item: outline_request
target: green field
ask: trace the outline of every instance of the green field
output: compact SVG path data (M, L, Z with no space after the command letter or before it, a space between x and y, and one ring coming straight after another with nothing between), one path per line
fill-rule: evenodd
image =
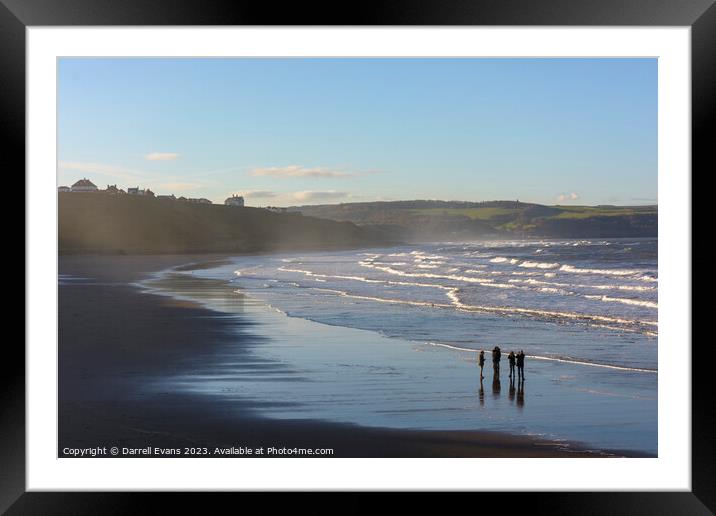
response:
M594 207L588 206L556 206L554 207L564 211L553 218L566 219L581 219L593 217L616 216L628 216L638 214L658 214L657 206L636 206L630 207L608 206L598 206Z
M414 215L439 216L463 216L475 220L490 220L495 218L506 217L518 214L521 210L516 208L484 207L478 208L446 208L414 209L409 212Z
M584 219L593 217L616 216L628 216L638 214L658 214L657 206L576 206L556 205L547 207L561 212L551 215L547 215L540 218L573 219ZM519 208L480 207L476 208L436 208L407 210L411 215L420 216L467 217L474 220L482 220L487 221L495 219L503 219L517 216L524 211Z

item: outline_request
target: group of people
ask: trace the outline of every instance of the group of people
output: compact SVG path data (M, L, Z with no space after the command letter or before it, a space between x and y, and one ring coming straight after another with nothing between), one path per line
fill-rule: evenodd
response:
M515 376L515 366L517 369L517 378L524 381L524 368L525 354L521 349L518 353L511 351L508 355L508 359L510 370L509 377L512 378ZM495 375L499 376L500 372L500 367L501 351L499 346L495 346L492 352L493 370ZM483 380L483 370L485 362L485 354L484 350L481 350L478 357L478 364L480 368L480 376Z

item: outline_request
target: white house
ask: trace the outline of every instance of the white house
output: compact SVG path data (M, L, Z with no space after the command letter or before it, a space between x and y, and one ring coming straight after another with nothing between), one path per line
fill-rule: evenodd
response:
M127 188L127 193L131 195L146 196L153 197L156 195L149 189L140 189L137 187Z
M244 205L244 200L243 196L233 195L232 196L232 197L226 199L224 203L225 205L232 206L236 206L243 207Z
M87 179L83 178L72 185L71 190L73 192L95 192L98 190L97 186Z
M58 192L71 192L71 188L67 186L59 186L58 188Z

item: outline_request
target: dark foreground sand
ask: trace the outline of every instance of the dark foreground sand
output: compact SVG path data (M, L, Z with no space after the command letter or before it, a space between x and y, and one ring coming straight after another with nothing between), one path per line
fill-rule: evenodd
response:
M63 449L104 447L151 448L153 456L164 456L153 449L196 447L209 449L240 447L333 448L333 457L597 457L605 456L575 449L565 450L556 443L492 432L436 431L411 431L362 427L321 421L290 421L268 419L255 415L256 402L227 401L209 397L170 393L149 393L142 388L144 381L158 375L176 372L225 345L229 332L236 347L237 333L249 359L252 347L261 346L264 339L249 320L242 321L187 303L156 295L143 293L131 284L151 272L178 265L191 263L203 268L218 256L130 256L102 257L75 256L59 258L59 273L89 280L62 280L59 289L59 389L58 456L67 456Z

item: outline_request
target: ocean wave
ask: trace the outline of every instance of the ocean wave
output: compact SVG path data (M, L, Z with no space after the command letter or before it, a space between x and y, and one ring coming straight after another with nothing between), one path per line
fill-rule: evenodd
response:
M595 321L621 325L627 328L641 327L646 326L658 326L657 322L652 321L636 320L596 314L587 314L572 312L564 312L531 308L499 306L471 305L463 302L459 296L459 289L454 289L446 294L456 307L463 310L522 315L551 319L566 319L587 322Z
M412 251L410 254L417 258L423 259L426 260L444 260L448 259L447 257L440 255L432 255L422 251Z
M520 283L532 285L544 285L557 287L578 288L604 290L646 291L652 291L656 290L656 287L633 285L626 285L598 284L594 285L584 284L578 284L555 282L543 281L530 278L531 279L513 279L515 278L507 280L512 283Z
M468 276L449 274L422 273L403 271L392 268L384 265L380 265L373 262L364 260L358 263L362 266L382 271L392 275L407 277L425 278L434 279L446 279L461 282L477 284L484 286L499 288L517 288L516 286L502 283L495 283L493 279L479 278Z
M499 256L489 260L492 263L506 263L515 264L519 262L519 260L518 259L502 257Z
M629 305L640 306L652 308L658 308L658 303L650 301L625 298L619 298L611 297L604 295L600 296L592 295L585 295L586 298L600 300L606 302L616 302Z
M277 270L302 274L308 277L357 281L366 283L429 288L443 290L451 303L437 303L426 301L386 298L356 294L344 290L334 289L318 289L325 292L332 292L342 296L372 301L430 307L451 308L463 311L471 311L496 314L533 317L552 321L569 320L611 330L641 333L650 336L658 336L653 328L659 327L657 322L630 319L598 314L590 314L508 306L476 305L463 302L460 296L460 287L415 281L399 281L387 279L380 279L354 275L322 274L307 270L282 266ZM377 264L370 260L364 260L360 262L362 266L404 278L448 279L488 287L503 289L517 288L528 289L511 283L500 283L488 278L478 278L458 275L412 272L397 270L387 266ZM574 293L561 289L548 289L551 285L547 284L544 292L557 293L570 296ZM610 300L621 298L606 298ZM601 300L603 296L596 296Z
M345 291L333 289L314 287L309 287L313 290L337 294L342 297L347 297L352 299L367 300L371 301L395 304L400 304L433 308L436 307L448 308L452 305L444 303L435 303L424 301L407 300L390 298L383 298L375 296L370 296L355 294Z
M561 265L558 263L551 263L539 262L529 261L525 261L521 263L520 262L519 267L526 268L552 269L555 269Z
M579 268L568 265L562 265L559 270L563 272L579 274L594 274L620 276L636 276L636 279L644 281L658 281L658 279L644 274L644 271L632 269L603 269Z
M420 306L433 306L446 307L453 306L461 310L523 315L553 319L557 318L616 324L623 326L657 326L657 322L649 321L639 321L595 314L583 314L571 312L564 312L527 308L501 306L473 305L462 302L459 296L460 288L428 283L404 282L398 282L387 280L373 279L357 276L331 275L321 274L301 269L290 269L286 267L280 267L282 271L301 273L309 277L344 279L360 281L370 283L384 283L398 285L436 288L445 291L451 303L447 304L375 297L358 295L343 290L331 289L320 289L339 293L343 296L383 302L410 304ZM489 286L509 288L509 285L493 283Z
M574 293L572 292L567 291L563 289L551 287L542 287L538 289L541 292L549 293L553 293L563 295L574 295Z
M373 279L361 276L343 275L332 275L316 273L311 271L299 269L291 269L282 267L278 269L284 272L290 272L301 273L309 277L319 277L324 278L350 280L374 284L383 284L399 286L419 287L428 288L434 288L447 291L452 290L453 287L449 287L437 284L399 281L379 279Z

